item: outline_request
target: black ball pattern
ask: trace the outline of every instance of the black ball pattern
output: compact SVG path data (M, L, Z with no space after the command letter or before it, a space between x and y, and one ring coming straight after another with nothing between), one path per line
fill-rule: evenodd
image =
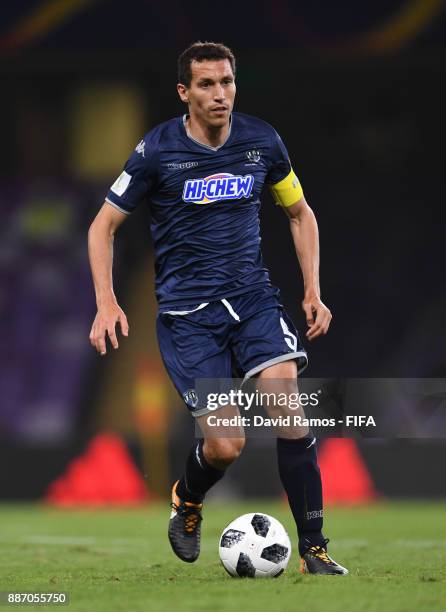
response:
M280 563L285 560L288 554L288 547L276 543L263 549L261 556L261 558L265 559L274 563Z
M237 573L240 577L244 577L255 578L255 568L250 559L249 556L243 553L240 553L236 568Z
M256 534L263 537L266 537L268 533L271 524L269 519L267 516L259 514L255 514L252 519L251 524Z
M223 535L220 542L220 546L226 548L230 548L232 547L242 540L245 535L245 532L237 530L229 529Z

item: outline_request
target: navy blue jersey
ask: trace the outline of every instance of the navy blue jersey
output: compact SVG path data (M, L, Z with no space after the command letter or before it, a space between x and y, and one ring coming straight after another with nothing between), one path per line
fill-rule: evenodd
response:
M289 175L291 167L287 151L276 131L264 121L244 114L232 113L230 130L226 143L216 148L196 142L187 132L184 117L178 117L156 126L139 143L126 164L123 172L111 188L105 200L125 213L131 213L142 199L149 202L151 214L151 228L155 252L156 294L160 306L184 305L236 296L258 287L270 285L269 276L261 257L259 213L261 192L265 183L274 185Z

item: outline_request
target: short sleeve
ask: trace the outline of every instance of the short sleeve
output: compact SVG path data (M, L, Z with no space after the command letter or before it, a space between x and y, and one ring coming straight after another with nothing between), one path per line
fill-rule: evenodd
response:
M271 147L269 157L270 167L266 179L266 183L272 185L277 183L284 179L291 172L291 165L288 152L282 140L277 132L274 129L271 141Z
M140 141L126 163L122 172L110 188L105 200L125 214L129 214L136 208L143 198L149 195L153 189L156 182L157 168L156 169L157 150L150 146L150 140L146 138Z
M270 160L270 167L266 179L266 183L268 184L274 200L276 204L286 208L298 202L303 196L303 191L299 180L292 169L287 150L280 137L274 129L271 145Z

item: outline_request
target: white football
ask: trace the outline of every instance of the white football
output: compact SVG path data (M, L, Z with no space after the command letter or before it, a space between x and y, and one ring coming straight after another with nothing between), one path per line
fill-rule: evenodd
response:
M219 541L219 553L222 564L228 573L234 577L248 577L252 578L267 577L277 577L286 569L291 553L291 544L287 532L278 520L266 514L258 512L243 515L235 519L224 529Z

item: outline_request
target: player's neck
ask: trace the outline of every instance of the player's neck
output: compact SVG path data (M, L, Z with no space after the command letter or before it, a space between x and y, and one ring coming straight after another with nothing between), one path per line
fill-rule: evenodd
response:
M230 121L223 126L214 127L202 124L190 115L188 115L185 123L187 131L190 137L202 144L212 147L218 147L224 144L229 136L230 126Z

